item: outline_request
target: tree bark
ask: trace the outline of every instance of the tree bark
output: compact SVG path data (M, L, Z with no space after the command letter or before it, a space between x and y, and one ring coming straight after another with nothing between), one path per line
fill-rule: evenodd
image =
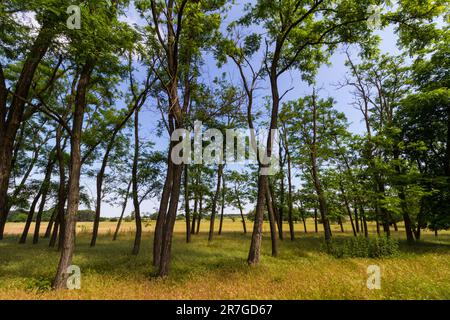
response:
M51 176L53 171L54 164L56 159L54 157L49 167L47 167L43 185L41 186L42 190L41 200L36 218L34 234L33 239L33 244L37 244L39 240L40 227L41 223L42 216L46 201L48 192L50 187L51 180Z
M242 205L241 204L240 198L238 195L237 199L238 203L238 208L239 208L242 221L244 234L248 233L247 232L245 217L244 217ZM235 185L235 193L238 194L236 187Z
M132 170L132 194L134 209L134 214L136 229L135 238L133 247L132 252L133 255L137 255L139 253L140 249L142 230L142 225L140 211L140 206L138 194L138 173L139 151L139 108L135 110L134 137L135 135L134 146L134 156Z
M76 221L76 216L79 204L79 196L80 186L79 186L81 170L81 137L83 122L85 108L87 103L86 98L91 75L93 70L93 62L89 61L83 66L78 83L75 101L75 108L73 118L73 125L71 139L70 176L69 180L67 213L63 223L64 225L64 233L61 255L56 275L53 284L53 289L60 289L65 288L68 276L67 269L71 265L75 245Z
M273 207L273 203L271 198L270 191L268 186L266 186L266 204L268 212L270 228L271 238L272 252L272 256L276 257L278 254L277 234L275 216ZM267 178L267 182L268 184L268 180Z
M266 183L267 175L259 175L258 186L258 195L256 207L255 212L255 219L254 223L252 236L250 249L247 261L250 265L254 265L259 262L261 245L262 235L262 228L264 216L264 211L263 213L265 198L265 192Z
M185 219L186 227L186 243L190 243L191 239L190 224L190 217L189 196L189 180L188 182L189 176L189 165L185 163L184 178L184 189L185 195L184 193L185 203L185 211L186 215Z
M216 189L213 199L212 203L212 207L210 223L210 227L209 232L208 241L212 241L214 235L215 219L217 208L217 204L220 193L221 185L221 181L223 173L223 164L219 164L218 167L218 173Z
M196 234L199 234L201 221L202 217L203 201L203 194L200 194L199 207L199 211L197 221L197 225Z
M124 201L122 207L121 215L120 216L114 233L113 240L113 241L117 240L118 235L125 211L128 201L130 191L132 183L132 181L131 179L127 187L126 193L124 197Z
M222 189L221 196L222 194L221 201L221 212L220 219L219 230L218 234L221 235L223 226L224 213L225 201L225 193L226 191L225 186L225 180L223 176L222 181Z

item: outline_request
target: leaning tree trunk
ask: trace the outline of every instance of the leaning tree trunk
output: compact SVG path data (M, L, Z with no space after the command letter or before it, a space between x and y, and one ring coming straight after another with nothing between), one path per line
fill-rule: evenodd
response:
M30 50L24 63L18 80L15 86L15 90L9 108L6 107L8 96L5 86L5 78L1 67L0 82L0 88L3 88L0 92L0 240L3 239L4 229L6 223L8 211L8 189L10 176L12 168L12 159L15 139L24 115L25 105L28 98L34 75L42 59L46 53L51 43L53 35L49 28L44 24Z
M20 244L25 244L31 224L35 211L36 206L41 196L41 190L39 190L32 202L27 218L24 229L22 233L21 237L19 241Z
M124 202L123 202L121 214L118 221L113 237L113 241L115 241L117 238L120 228L123 218L128 201L128 199L132 183L132 180L130 180L130 181L127 188L126 193L124 197Z
M93 68L92 62L87 62L83 67L78 84L75 102L75 108L73 118L73 125L71 137L71 141L70 174L68 190L67 213L63 222L64 228L64 234L61 255L56 275L53 284L53 289L60 289L65 288L68 276L68 269L71 264L75 245L76 227L76 215L78 210L80 195L80 190L81 160L81 138L83 123L84 113L86 105L86 96Z
M41 187L41 201L38 210L37 217L36 215L35 227L33 239L33 244L37 244L39 240L40 227L41 223L42 216L51 182L51 177L55 163L56 159L57 158L53 155L46 169L45 178L44 176L44 181Z

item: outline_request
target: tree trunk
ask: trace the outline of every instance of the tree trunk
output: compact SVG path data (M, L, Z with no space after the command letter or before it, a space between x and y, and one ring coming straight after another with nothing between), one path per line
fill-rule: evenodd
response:
M190 244L191 239L190 226L190 217L189 196L189 188L188 190L189 183L188 179L189 173L189 165L185 163L184 178L184 186L185 196L184 194L185 202L185 208L186 218L185 216L186 222L186 242Z
M155 229L154 237L153 254L153 266L159 266L160 262L161 252L161 248L163 232L164 222L166 218L168 205L173 181L173 167L172 162L170 158L171 157L172 143L169 148L168 159L168 165L166 178L162 193L158 215L156 224Z
M365 237L368 238L369 234L368 236L368 229L366 216L364 210L362 206L360 207L361 217L363 222L364 232Z
M194 234L195 234L196 218L197 220L198 210L198 199L197 195L195 195L194 206L194 210L192 218L191 226L191 230L190 231L191 235Z
M221 235L223 226L224 213L225 201L225 190L226 192L225 185L225 180L223 176L222 183L222 190L221 207L221 211L219 229L219 235Z
M238 208L239 208L242 221L244 233L245 235L247 232L246 223L245 218L243 212L242 206L241 203L239 195L237 198L238 204ZM236 192L237 195L237 190L235 190Z
M126 193L124 197L124 202L123 202L121 214L118 221L113 237L113 241L117 240L118 235L123 218L126 208L128 201L130 191L132 183L132 181L131 179L127 187Z
M197 221L197 225L196 234L199 234L201 221L202 217L203 201L203 196L204 195L200 194L199 207L199 211Z
M358 214L358 210L356 206L354 208L355 221L356 231L358 233L360 233L360 223Z
M35 211L35 209L40 197L41 197L41 190L39 190L32 202L27 218L24 229L22 233L21 237L19 241L20 244L25 244L26 240L32 221Z
M49 238L51 236L53 225L55 222L57 213L57 209L58 208L54 207L53 211L47 226L44 236L44 238Z
M33 244L37 244L39 240L40 227L41 223L42 216L44 209L51 181L50 181L53 170L54 164L55 164L55 160L53 160L50 166L50 167L47 168L46 173L42 187L42 193L41 200L36 218L34 234L33 239Z
M273 188L273 186L269 178L268 183L268 187L272 201L272 205L278 230L279 239L282 240L283 240L282 228L282 218L280 218L280 215L278 210L279 208L279 206L277 206L275 195Z
M249 253L247 261L250 265L256 265L259 261L261 245L262 235L262 228L264 216L264 211L263 213L265 198L265 191L267 176L265 175L259 175L258 186L258 195L256 207L255 212L255 219L253 229L251 244Z
M70 176L69 180L67 213L63 223L64 225L64 234L62 246L63 246L57 272L53 284L53 289L61 289L66 287L67 279L69 275L67 269L71 264L75 245L76 227L76 215L78 211L80 186L79 186L81 170L81 138L84 114L86 103L86 96L93 67L92 62L87 62L83 67L78 84L75 102L75 108L73 118L73 125L71 139Z
M318 214L317 210L318 211L316 207L314 209L314 213L315 229L315 233L318 233Z
M215 221L215 217L216 215L218 198L220 194L221 185L221 181L223 172L223 165L219 163L218 168L218 175L216 189L213 199L212 204L212 209L211 214L210 225L208 241L212 241L214 233Z
M278 211L279 215L278 230L280 239L283 240L283 226L284 206L285 189L284 184L284 163L282 160L280 171L281 169L280 188L280 202ZM280 160L282 157L282 148L279 148L279 154ZM272 197L274 197L273 189L272 191L271 189Z
M164 277L168 275L169 268L170 262L170 257L172 240L174 224L175 223L177 211L180 192L181 179L183 171L183 165L174 165L174 180L172 185L171 196L168 210L166 220L164 226L162 243L161 250L161 255L159 268L158 273L159 277Z
M0 200L0 240L3 239L4 229L6 223L8 211L8 189L11 170L14 143L18 130L23 119L24 109L29 93L33 78L37 68L48 49L51 43L53 35L44 21L44 23L35 41L30 50L24 63L18 80L15 86L15 90L13 95L9 109L6 108L7 96L6 90L2 90L0 105ZM4 86L4 79L3 72L1 72L2 82L0 86Z
M289 224L290 236L291 241L295 240L294 228L293 219L292 214L293 216L293 210L292 189L292 185L291 164L291 159L290 154L287 143L287 139L285 137L286 151L287 156L288 172L288 220Z
M345 233L344 228L341 217L339 215L338 220L338 222L340 226L341 232L344 233L344 231Z
M135 137L134 146L134 156L132 170L132 195L134 207L134 215L136 227L135 239L134 244L132 251L133 256L139 253L140 249L142 230L142 225L140 211L140 207L138 193L138 173L139 151L139 108L135 110L135 114L134 133Z
M272 256L276 257L278 254L277 234L275 217L273 207L273 203L271 198L270 191L268 186L266 186L266 205L267 207L269 220L271 237L272 251ZM268 184L268 180L267 178L267 182Z

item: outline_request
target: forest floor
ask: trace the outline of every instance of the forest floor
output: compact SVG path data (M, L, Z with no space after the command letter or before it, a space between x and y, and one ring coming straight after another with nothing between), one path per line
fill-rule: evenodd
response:
M399 255L391 258L379 259L350 258L338 259L322 252L322 233L315 233L312 221L308 222L308 233L304 235L301 223L296 225L296 241L280 241L278 258L271 257L270 238L266 224L260 265L253 267L247 266L246 261L252 233L243 234L241 222L226 219L223 232L221 236L216 235L213 242L207 243L207 221L203 222L201 233L192 237L192 243L185 244L184 222L177 221L173 246L173 258L169 277L162 279L152 277L151 257L153 221L145 227L141 250L138 256L130 255L134 236L132 222L124 223L121 234L116 242L111 240L115 222L102 222L96 248L89 248L91 223L79 223L76 250L73 263L81 268L81 290L50 291L50 285L58 264L59 254L55 249L48 249L48 239L41 239L39 244L32 245L30 236L26 245L19 245L16 241L23 227L23 223L8 223L6 228L7 238L0 242L0 300L5 299L450 299L450 232L441 232L437 238L430 232L425 232L421 243L411 247L401 240ZM368 265L377 265L381 267L381 289L369 290L366 285ZM333 225L333 237L352 236L350 226L346 225L346 233L340 233L338 225ZM393 235L403 240L405 234L401 229ZM252 224L248 223L247 227L251 231Z

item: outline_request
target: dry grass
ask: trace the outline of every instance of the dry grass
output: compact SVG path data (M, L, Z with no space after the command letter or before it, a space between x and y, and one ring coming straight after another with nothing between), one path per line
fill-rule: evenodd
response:
M83 223L78 225L77 248L73 263L81 267L82 273L82 290L52 292L48 288L56 269L59 253L47 247L47 242L44 238L39 245L19 245L16 240L24 225L12 223L7 225L8 238L0 243L0 299L450 299L450 232L441 233L437 239L430 233L424 233L424 242L412 248L401 242L401 254L395 258L383 259L335 259L321 251L322 234L313 233L313 223L308 223L309 233L305 235L300 224L295 225L298 230L296 241L285 240L280 243L280 255L276 259L270 256L270 236L265 233L260 266L250 267L245 264L251 235L243 236L240 221L226 220L223 234L209 244L207 240L207 221L202 225L204 233L194 236L191 244L186 244L184 237L184 223L177 221L173 246L173 260L170 277L163 279L152 278L151 251L153 223L146 226L141 252L137 257L130 254L133 238L133 223L125 223L118 240L114 242L110 239L116 223L106 222L101 223L99 243L94 249L89 247L91 224ZM366 286L367 265L378 264L382 271L382 290L368 290ZM351 236L349 225L345 234L340 233L338 226L333 226L335 237ZM401 230L393 236L404 238Z

